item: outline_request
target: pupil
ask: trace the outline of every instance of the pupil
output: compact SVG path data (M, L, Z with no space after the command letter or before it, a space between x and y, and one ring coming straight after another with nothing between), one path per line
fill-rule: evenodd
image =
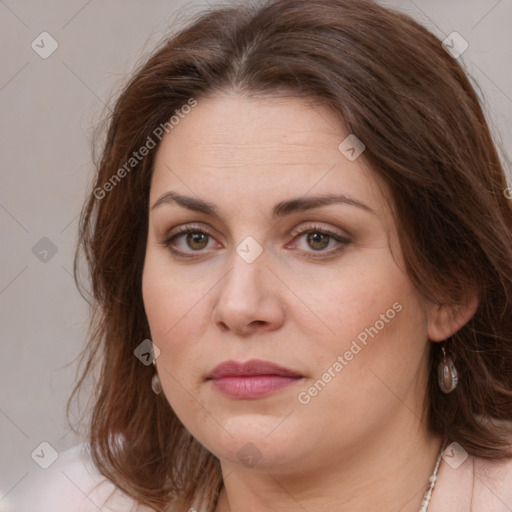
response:
M313 233L309 235L308 240L312 248L316 249L320 249L325 248L328 244L328 236L324 234L318 233ZM323 240L323 242L327 241L327 243L322 243Z
M194 234L189 234L187 237L187 243L192 242L192 244L194 244L199 243L200 247L193 247L193 246L190 248L194 248L199 249L204 248L204 241L206 240L207 236L206 234L202 233L192 233ZM202 246L201 242L203 242Z

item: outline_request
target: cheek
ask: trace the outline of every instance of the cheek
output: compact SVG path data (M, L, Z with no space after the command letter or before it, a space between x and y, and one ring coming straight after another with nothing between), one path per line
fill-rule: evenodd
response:
M170 275L166 265L157 264L156 258L148 254L146 260L142 282L142 290L145 309L151 332L151 340L161 350L157 362L157 366L164 393L169 403L182 422L205 422L204 410L196 399L197 391L195 387L201 378L198 366L200 351L197 341L201 339L199 333L202 324L198 317L204 307L201 303L201 294L179 274Z
M196 270L195 275L190 274L189 269L180 270L175 268L171 269L169 263L159 251L148 251L143 274L142 285L143 300L153 343L161 350L157 363L164 389L187 383L187 388L196 385L199 380L198 376L205 368L201 369L202 341L211 316L208 312L211 307L211 298L208 292L213 286L212 276L202 275ZM177 382L172 381L175 377Z
M200 276L190 276L186 273L175 269L171 270L169 263L164 255L155 250L148 250L145 263L142 281L142 289L144 305L154 342L158 344L157 340L165 344L167 340L182 339L175 335L186 326L187 330L197 324L190 322L190 317L196 315L201 309L201 301L207 299L205 293L208 289L207 283L203 283Z
M310 325L318 325L318 332L321 332L336 344L336 340L342 344L349 343L362 332L377 324L378 332L392 332L400 323L402 314L397 312L397 309L404 309L405 305L415 301L416 293L409 279L395 264L387 251L379 250L369 258L350 264L324 279L306 281L298 292L303 300L315 314ZM384 320L380 319L384 314Z
M328 386L332 393L325 393L325 399L344 402L350 398L338 392L344 389L351 389L367 395L370 404L372 397L386 391L379 377L395 389L404 389L419 372L425 358L426 336L426 319L419 296L408 277L397 266L391 258L381 254L377 263L358 268L354 266L351 272L340 272L336 278L315 285L308 288L305 302L313 305L312 309L322 321L314 320L323 329L321 337L317 335L317 345L310 347L310 361L314 361L316 378L332 381ZM333 379L328 375L329 371L337 376Z

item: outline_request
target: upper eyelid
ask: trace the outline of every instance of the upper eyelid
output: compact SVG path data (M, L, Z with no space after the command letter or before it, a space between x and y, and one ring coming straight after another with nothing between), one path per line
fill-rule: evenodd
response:
M309 225L304 226L295 228L289 232L294 236L300 234L304 234L305 232L318 230L326 233L332 235L348 238L349 234L344 230L339 229L341 228L336 228L325 225L322 225L322 223L314 222L311 221Z
M304 221L299 224L299 226L294 228L290 231L291 236L295 236L311 230L325 231L329 234L336 235L342 237L347 237L351 235L348 232L339 228L329 226L318 221ZM211 236L215 236L209 231L218 232L216 229L209 225L205 228L199 223L191 222L193 223L188 223L182 224L171 229L166 236L167 239L177 235L183 234L189 231L194 231L203 232Z
M194 223L187 223L175 227L168 231L165 237L167 239L178 236L183 234L187 234L187 232L201 232L206 234L212 237L215 236L210 232L212 231L216 232L216 230L210 226L206 228L198 224Z

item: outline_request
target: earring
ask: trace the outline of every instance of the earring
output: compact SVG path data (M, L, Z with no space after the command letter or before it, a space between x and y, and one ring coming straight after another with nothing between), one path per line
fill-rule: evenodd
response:
M439 364L438 371L438 375L439 385L442 392L446 394L450 393L457 387L458 381L458 373L454 364L451 358L446 356L444 344L442 345L443 359Z
M156 370L156 364L154 360L153 362L154 367L155 365L155 373L152 378L151 382L151 386L153 391L156 395L160 394L162 390L161 383L158 374Z

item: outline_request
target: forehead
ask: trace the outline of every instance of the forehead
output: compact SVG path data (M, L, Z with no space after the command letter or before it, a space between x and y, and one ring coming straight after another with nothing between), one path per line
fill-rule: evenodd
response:
M340 118L324 106L307 99L274 97L248 98L232 95L204 98L164 136L157 152L151 186L150 203L154 202L159 195L171 189L226 203L231 207L249 206L257 197L260 204L267 199L273 203L287 196L297 196L312 193L342 193L372 204L375 209L384 207L382 189L362 157L350 162L339 149L340 143L349 135Z

